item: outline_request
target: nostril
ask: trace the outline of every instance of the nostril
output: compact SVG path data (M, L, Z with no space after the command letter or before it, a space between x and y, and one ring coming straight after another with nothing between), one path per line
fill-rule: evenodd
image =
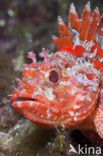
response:
M54 83L56 83L57 82L59 78L58 73L54 70L52 70L49 75L49 80Z

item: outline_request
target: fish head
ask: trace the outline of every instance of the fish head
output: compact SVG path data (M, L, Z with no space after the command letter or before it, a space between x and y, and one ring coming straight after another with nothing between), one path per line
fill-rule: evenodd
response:
M84 63L82 59L78 60L71 54L65 51L60 51L54 54L47 55L45 51L42 55L44 57L44 61L37 63L33 53L29 53L29 58L32 58L33 62L29 64L23 65L23 74L22 79L17 88L13 92L11 99L12 104L13 108L17 110L21 114L34 123L35 123L41 127L46 128L54 128L55 126L59 126L63 125L67 127L69 126L73 126L85 120L88 115L94 110L96 104L97 96L98 98L99 86L100 78L97 70L93 66L92 64L88 63Z

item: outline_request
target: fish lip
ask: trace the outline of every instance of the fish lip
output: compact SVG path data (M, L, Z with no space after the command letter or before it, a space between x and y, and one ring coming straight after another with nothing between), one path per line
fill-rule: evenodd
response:
M24 97L15 97L12 101L12 107L16 109L20 109L27 108L25 109L30 108L34 107L32 108L34 108L35 103L37 105L41 105L41 101L40 103L36 98ZM25 105L26 102L27 105ZM30 105L27 104L30 103Z
M37 98L25 97L15 97L12 102L12 103L20 101L21 102L28 101L35 102L33 101L38 101Z

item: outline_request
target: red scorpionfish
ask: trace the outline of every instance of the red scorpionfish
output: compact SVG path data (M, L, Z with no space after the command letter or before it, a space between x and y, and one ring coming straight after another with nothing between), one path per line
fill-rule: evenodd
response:
M13 108L15 108L19 113L23 115L31 121L44 128L51 128L58 127L62 125L66 127L83 130L87 129L91 130L95 132L103 139L103 44L102 46L103 38L103 16L100 15L97 7L92 14L90 8L90 3L88 2L85 7L80 18L78 16L73 3L71 4L69 13L68 22L68 28L59 16L58 21L60 38L54 36L53 39L59 49L58 52L49 54L44 48L40 56L44 57L44 61L40 62L36 62L36 58L34 53L30 52L27 57L32 59L32 64L25 64L23 67L23 74L22 79L17 88L13 93L11 99Z

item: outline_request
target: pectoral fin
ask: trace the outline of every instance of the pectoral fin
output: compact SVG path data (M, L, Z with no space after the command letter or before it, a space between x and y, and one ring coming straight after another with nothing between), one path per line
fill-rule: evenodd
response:
M95 125L96 129L97 132L101 139L102 138L103 140L103 109L99 107L96 113L94 120Z

